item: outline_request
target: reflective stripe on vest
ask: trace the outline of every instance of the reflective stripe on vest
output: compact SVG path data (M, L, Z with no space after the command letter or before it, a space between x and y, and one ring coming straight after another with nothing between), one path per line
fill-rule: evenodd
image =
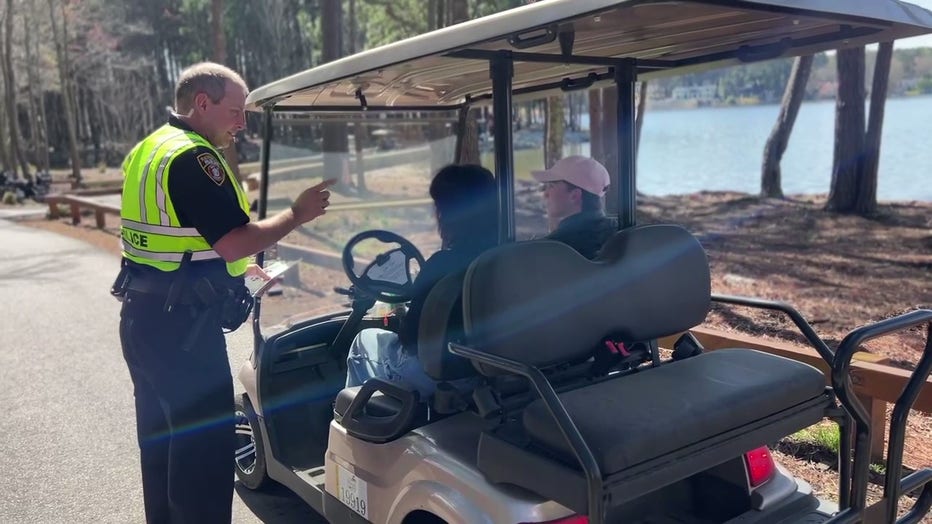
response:
M151 266L164 271L173 271L179 268L184 251L192 251L192 261L223 259L194 228L181 226L168 192L168 179L172 162L182 153L199 146L207 148L215 154L234 189L241 209L248 215L249 211L248 200L222 155L198 134L165 125L135 146L123 163L124 179L121 212L121 239L124 257L135 262ZM234 276L242 275L250 261L247 257L226 264L228 273Z

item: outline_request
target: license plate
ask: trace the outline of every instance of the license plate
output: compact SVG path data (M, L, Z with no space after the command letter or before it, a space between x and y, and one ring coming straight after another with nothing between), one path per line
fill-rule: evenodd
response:
M368 520L367 483L342 466L338 466L337 474L338 480L339 500L359 515Z

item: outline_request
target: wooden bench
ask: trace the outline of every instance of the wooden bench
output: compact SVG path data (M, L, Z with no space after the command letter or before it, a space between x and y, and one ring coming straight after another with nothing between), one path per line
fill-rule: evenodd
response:
M90 209L94 211L97 228L103 229L106 225L105 214L120 215L120 206L94 200L92 197L97 196L120 194L120 188L102 188L62 194L50 194L45 197L45 201L49 206L49 217L54 220L60 217L59 205L64 204L69 206L73 226L81 223L81 208Z

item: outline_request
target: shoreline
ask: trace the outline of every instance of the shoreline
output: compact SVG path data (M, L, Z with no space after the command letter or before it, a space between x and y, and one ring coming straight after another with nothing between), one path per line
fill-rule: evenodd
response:
M734 103L716 102L700 102L696 100L682 100L668 99L654 100L648 99L645 112L656 111L672 111L702 109L723 109L762 106L780 106L783 101L779 99L767 101L746 101ZM932 93L917 93L914 94L889 95L886 101L932 97ZM804 99L802 104L816 104L835 103L836 99L831 97ZM868 100L865 105L870 105Z

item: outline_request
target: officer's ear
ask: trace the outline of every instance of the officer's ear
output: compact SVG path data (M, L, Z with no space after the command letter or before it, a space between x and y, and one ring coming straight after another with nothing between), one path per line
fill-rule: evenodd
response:
M208 94L204 92L198 92L194 97L194 105L193 109L196 111L206 111L209 106L212 103Z

